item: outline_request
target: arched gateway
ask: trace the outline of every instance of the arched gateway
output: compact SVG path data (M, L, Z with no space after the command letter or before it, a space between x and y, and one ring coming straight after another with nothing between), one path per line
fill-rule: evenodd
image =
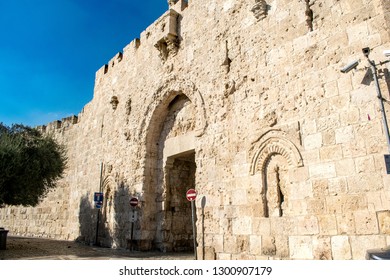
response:
M191 207L185 197L186 191L190 188L196 188L196 138L204 133L206 124L203 98L192 82L179 80L172 80L165 83L156 93L155 103L149 105L148 112L153 112L144 119L149 123L144 125L146 138L146 157L143 187L143 198L145 205L143 209L141 225L142 239L150 242L148 247L157 248L163 251L179 251L192 250L193 245L191 219Z

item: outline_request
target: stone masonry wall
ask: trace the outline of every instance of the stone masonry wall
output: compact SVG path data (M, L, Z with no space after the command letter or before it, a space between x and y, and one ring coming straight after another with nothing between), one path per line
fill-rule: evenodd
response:
M364 46L372 49L370 57L377 62L384 61L383 50L390 49L388 2L383 0L249 0L199 0L195 1L170 1L171 8L97 72L93 99L77 117L53 123L42 129L55 135L68 149L69 161L66 176L41 204L35 208L9 207L0 210L0 222L14 234L95 242L97 211L93 204L93 193L100 190L105 194L105 203L100 216L98 243L111 247L127 247L132 238L140 250L158 249L178 251L191 246L190 226L184 217L191 212L186 207L185 190L194 185L199 195L196 201L198 257L202 259L364 259L366 249L390 245L390 178L386 171L383 154L388 153L379 104L373 81L366 71L368 64L362 53ZM378 66L380 83L384 98L388 98L389 78L384 64ZM344 74L339 69L356 58L361 60L356 69ZM140 205L134 209L127 203L132 196L140 197ZM132 216L135 220L131 237Z

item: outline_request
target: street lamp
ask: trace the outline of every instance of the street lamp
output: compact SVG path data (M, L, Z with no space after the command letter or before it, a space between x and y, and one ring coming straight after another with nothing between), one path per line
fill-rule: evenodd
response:
M387 140L388 150L389 154L390 154L390 134L385 110L382 96L381 91L379 84L376 65L374 61L369 58L370 53L371 49L367 47L362 49L363 53L370 65L373 79L375 83L377 94L379 101L382 114L383 123L385 135ZM353 69L355 69L359 63L359 59L347 65L340 70L343 73L347 73ZM385 160L386 164L387 174L390 174L390 155L389 155L385 155ZM390 55L390 50L384 52L385 56L389 57Z
M370 50L371 49L367 47L362 49L363 53L367 59L371 67L371 70L376 87L377 95L379 101L382 114L384 129L387 141L389 154L390 152L390 134L385 110L384 105L383 99L380 88L378 78L376 65L374 61L369 59Z

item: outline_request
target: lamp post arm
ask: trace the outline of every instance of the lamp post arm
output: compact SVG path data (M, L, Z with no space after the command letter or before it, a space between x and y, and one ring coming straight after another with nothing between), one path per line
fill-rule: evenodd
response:
M377 74L377 69L374 61L371 61L369 58L368 60L369 64L371 65L371 69L376 88L377 94L379 101L382 114L383 121L384 131L387 141L388 147L388 151L390 155L390 134L385 110L383 100Z

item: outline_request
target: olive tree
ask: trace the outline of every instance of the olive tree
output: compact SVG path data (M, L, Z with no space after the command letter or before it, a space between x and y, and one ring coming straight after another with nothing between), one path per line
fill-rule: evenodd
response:
M36 206L46 195L49 190L55 188L57 180L62 177L66 164L66 156L64 147L56 142L52 136L40 133L37 129L22 125L13 125L10 127L0 123L0 206L11 205Z

